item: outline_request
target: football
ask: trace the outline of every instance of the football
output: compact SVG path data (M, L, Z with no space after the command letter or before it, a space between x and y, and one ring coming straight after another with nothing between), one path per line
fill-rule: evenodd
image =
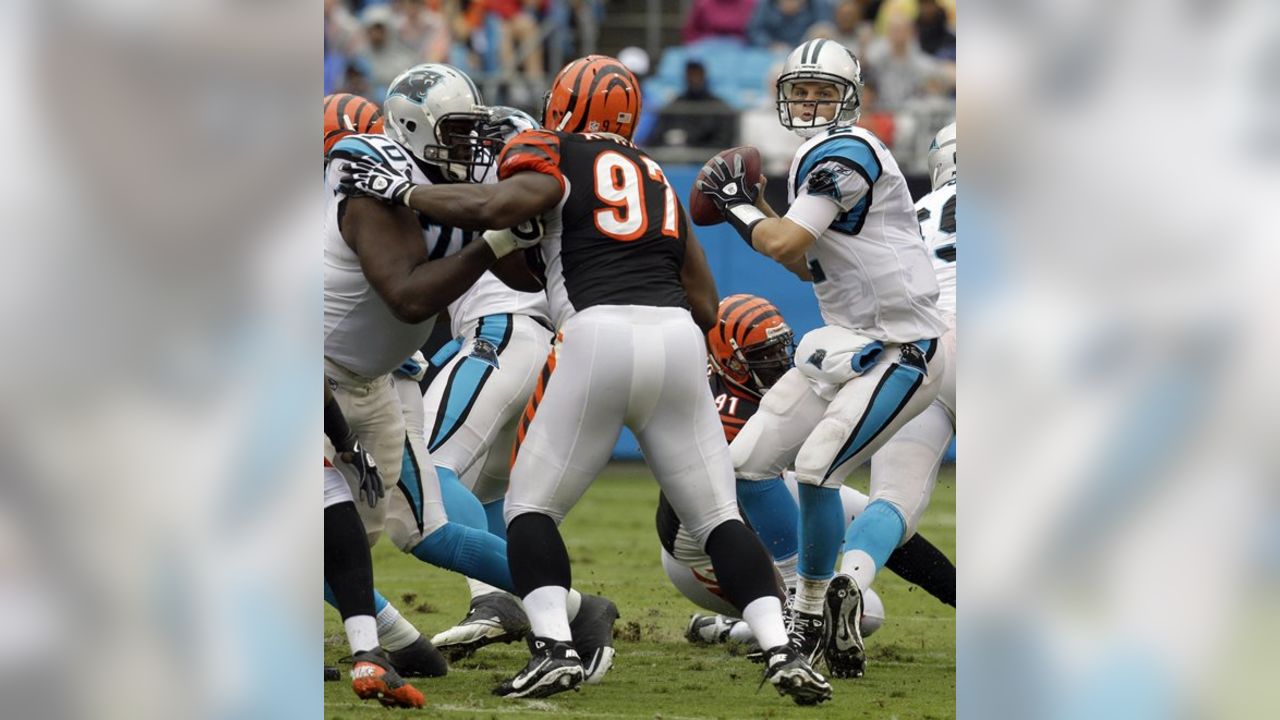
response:
M698 190L697 181L704 178L709 168L716 158L723 158L732 168L735 154L741 154L744 164L746 181L752 185L758 185L761 180L761 158L758 150L751 146L740 146L720 152L705 164L699 172L691 191L688 205L690 218L695 225L702 226L714 225L724 221L724 217L711 200Z

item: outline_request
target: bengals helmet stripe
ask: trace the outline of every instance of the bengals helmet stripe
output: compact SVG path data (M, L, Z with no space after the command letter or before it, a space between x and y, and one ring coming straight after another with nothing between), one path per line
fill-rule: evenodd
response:
M725 298L720 303L716 325L707 335L711 368L731 386L750 394L759 397L792 366L792 332L775 305L762 298L744 293Z
M592 132L614 133L630 140L641 110L641 90L636 77L619 61L611 57L600 55L590 55L570 63L559 72L546 98L543 116L543 126L549 129L573 133Z
M343 137L353 134L381 134L383 125L382 112L378 106L365 98L347 93L330 94L324 98L324 152L326 156L333 146Z

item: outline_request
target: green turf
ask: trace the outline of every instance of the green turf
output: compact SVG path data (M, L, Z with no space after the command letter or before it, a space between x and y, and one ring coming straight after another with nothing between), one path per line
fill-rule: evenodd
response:
M834 699L815 708L798 707L769 687L756 691L763 669L718 647L693 647L681 638L694 606L670 586L661 567L653 517L658 489L644 465L612 465L592 487L562 526L572 560L575 586L583 591L607 595L619 605L615 666L603 683L543 700L506 700L489 695L492 687L524 665L528 653L523 644L491 646L452 666L446 678L413 681L428 697L424 711L392 711L357 700L346 682L325 683L326 716L333 719L388 718L388 713L423 712L442 718L576 717L583 718L788 718L792 717L929 719L955 717L955 612L886 571L875 584L886 605L887 625L868 640L869 667L863 679L833 681ZM417 627L429 635L455 623L464 616L469 601L464 580L401 553L384 541L374 551L377 585ZM945 467L920 531L951 557L955 558L955 498L953 469ZM348 652L337 613L325 608L326 661L331 664ZM866 490L865 474L850 483Z

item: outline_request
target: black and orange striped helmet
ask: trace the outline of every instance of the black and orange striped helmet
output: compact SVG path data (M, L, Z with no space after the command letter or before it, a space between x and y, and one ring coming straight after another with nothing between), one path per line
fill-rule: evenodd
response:
M776 306L763 298L747 294L737 294L725 298L720 302L716 324L707 335L712 369L730 383L752 394L762 395L784 374L792 367L794 350L792 330L786 323Z
M338 93L324 96L324 153L327 158L330 149L342 138L352 134L381 134L383 130L383 117L381 109L374 103L363 97L348 93Z
M543 126L547 129L574 133L597 132L615 133L629 140L633 135L641 108L641 91L639 83L634 74L615 58L602 55L590 55L569 63L557 75L551 89L544 98Z

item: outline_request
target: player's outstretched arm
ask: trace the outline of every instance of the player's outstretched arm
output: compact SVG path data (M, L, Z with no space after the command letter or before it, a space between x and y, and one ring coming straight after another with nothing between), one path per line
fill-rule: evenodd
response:
M499 252L488 242L472 242L458 252L441 259L429 260L419 223L413 213L403 207L396 207L368 197L347 198L340 226L342 236L358 256L364 275L395 316L403 322L414 324L427 320L446 308L448 304L462 295L499 257Z
M555 206L562 198L562 185L554 178L537 172L521 172L494 184L478 184L462 183L427 185L414 184L370 160L361 160L347 165L340 186L349 193L369 195L393 204L402 204L441 223L469 230L504 229L513 227L539 215Z

